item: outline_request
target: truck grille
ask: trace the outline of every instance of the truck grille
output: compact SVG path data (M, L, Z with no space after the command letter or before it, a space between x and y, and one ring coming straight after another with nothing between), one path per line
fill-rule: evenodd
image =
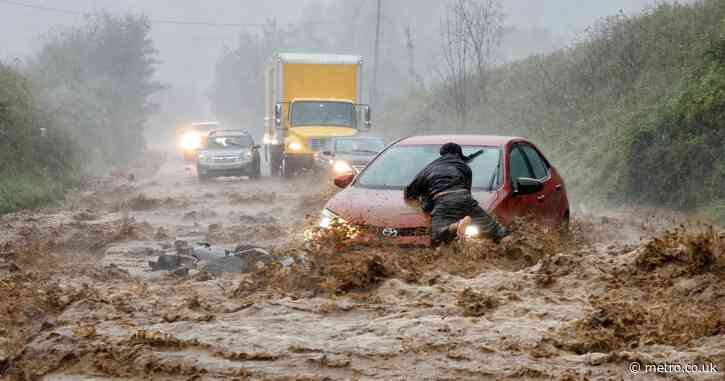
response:
M326 139L322 138L310 138L309 141L308 145L310 149L310 150L315 151L321 150L325 145L327 141Z

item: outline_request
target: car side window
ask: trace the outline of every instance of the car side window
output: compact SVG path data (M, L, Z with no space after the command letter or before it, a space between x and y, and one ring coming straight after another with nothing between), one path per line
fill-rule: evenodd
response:
M547 164L538 152L532 147L528 145L524 145L520 147L526 155L533 171L535 179L545 179L548 175L549 169Z
M531 178L532 176L530 170L523 153L519 147L513 147L509 154L509 176L512 183L517 179L521 177Z

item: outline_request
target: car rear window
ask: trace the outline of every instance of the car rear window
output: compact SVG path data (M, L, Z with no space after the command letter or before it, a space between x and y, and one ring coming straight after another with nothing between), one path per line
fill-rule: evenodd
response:
M440 145L401 145L392 147L387 150L367 167L356 182L356 186L380 189L404 189L420 171L439 156ZM483 149L484 153L477 157L469 164L473 173L473 188L479 190L488 190L492 188L497 188L500 180L498 175L500 156L500 149L496 147L463 146L464 154L469 155Z
M252 145L252 141L251 137L244 135L239 136L210 136L208 139L207 149L232 149L247 148Z

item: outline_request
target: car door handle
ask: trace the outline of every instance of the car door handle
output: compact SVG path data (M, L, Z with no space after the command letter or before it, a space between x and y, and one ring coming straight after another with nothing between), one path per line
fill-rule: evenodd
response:
M562 184L559 184L555 185L555 190L557 191L561 191L563 189L563 185Z
M539 202L543 202L545 199L545 195L541 194L543 195L539 195L537 198L537 199Z

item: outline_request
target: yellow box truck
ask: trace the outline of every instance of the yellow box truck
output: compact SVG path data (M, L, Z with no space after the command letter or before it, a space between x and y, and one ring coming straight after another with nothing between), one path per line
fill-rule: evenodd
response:
M273 56L266 68L265 129L264 142L270 165L271 175L276 176L287 176L305 169L313 168L314 154L325 146L327 139L344 136L352 136L371 128L371 114L369 106L360 104L363 92L362 79L362 57L352 55L304 54L284 53Z

